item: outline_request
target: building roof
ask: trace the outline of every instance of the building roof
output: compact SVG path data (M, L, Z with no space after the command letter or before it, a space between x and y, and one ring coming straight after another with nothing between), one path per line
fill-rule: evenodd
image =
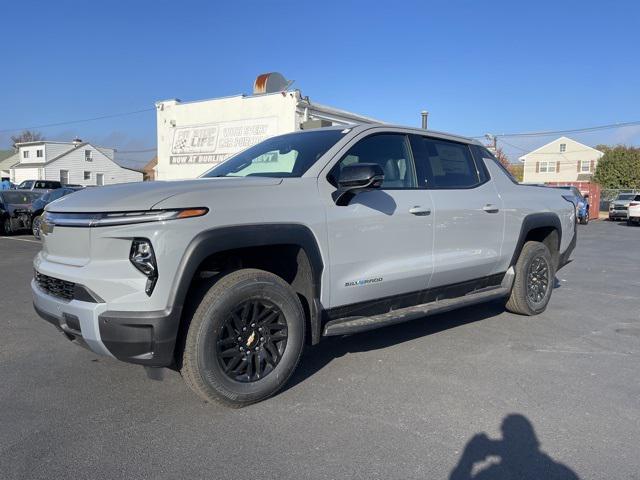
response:
M38 168L46 166L56 161L74 151L84 146L89 145L96 149L100 153L106 157L106 158L115 163L120 167L126 169L136 171L136 170L122 165L113 158L102 151L104 147L99 148L87 142L82 142L74 145L72 142L50 142L27 142L28 144L47 143L54 143L68 145L71 147L60 154L45 162L40 162L20 163L17 152L12 158L16 158L9 167L17 169L28 168ZM16 144L19 145L26 145L24 144Z
M12 166L18 162L19 158L18 159L18 154L11 150L10 152L9 150L10 155L5 157L6 156L0 156L1 160L0 161L0 170L9 170ZM6 151L1 152L5 154Z
M536 149L521 156L519 158L520 161L525 161L527 156L534 154L539 151L550 145L559 141L565 141L580 145L580 146L585 147L586 150L592 150L599 153L604 154L596 149L570 138L565 136L562 136L549 142ZM568 151L566 152L557 152L557 155L561 155L564 153L572 153L572 151Z

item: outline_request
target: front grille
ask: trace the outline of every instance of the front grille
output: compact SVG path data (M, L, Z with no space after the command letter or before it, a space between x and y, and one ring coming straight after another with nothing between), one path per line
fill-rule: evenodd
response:
M617 205L615 206L614 207L615 210L625 211L629 208L626 206Z
M75 283L59 279L42 274L38 272L35 272L35 278L38 285L45 292L53 296L67 300L73 300L74 297Z

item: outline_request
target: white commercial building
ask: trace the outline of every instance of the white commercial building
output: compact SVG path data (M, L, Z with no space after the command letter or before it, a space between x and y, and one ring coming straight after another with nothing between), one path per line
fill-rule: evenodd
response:
M73 142L36 141L16 144L18 162L10 167L11 182L18 184L26 180L58 180L64 184L73 184L87 186L96 186L120 183L142 181L143 177L142 173L121 166L114 161L115 150L110 148L96 147L89 143L77 140Z
M269 137L308 128L315 128L331 125L348 125L356 123L382 123L371 118L315 103L296 90L288 90L289 84L278 74L267 74L257 77L253 95L242 95L191 102L172 100L157 102L157 136L158 160L156 171L156 180L195 178L232 155ZM273 84L274 77L283 81Z
M523 183L575 182L580 181L590 181L599 160L605 154L600 151L569 138L563 136L519 158L524 164Z

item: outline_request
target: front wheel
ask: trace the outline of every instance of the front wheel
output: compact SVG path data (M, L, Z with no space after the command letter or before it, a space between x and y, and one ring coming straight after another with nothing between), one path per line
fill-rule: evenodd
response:
M269 272L253 269L244 269L227 274L216 282L204 296L196 310L187 333L183 355L181 373L186 382L199 396L208 401L214 401L235 407L240 407L266 399L276 393L287 381L296 368L302 353L305 335L305 317L301 303L291 286L279 277Z
M547 246L541 242L527 241L523 247L515 267L515 275L514 284L505 308L511 312L524 315L536 315L543 312L546 308L551 296L555 274L555 270L551 254Z
M13 232L12 224L10 219L6 218L2 223L2 233L7 236L12 234Z
M34 217L32 221L32 226L31 224L33 236L37 239L40 240L40 236L41 216L39 215L35 217Z

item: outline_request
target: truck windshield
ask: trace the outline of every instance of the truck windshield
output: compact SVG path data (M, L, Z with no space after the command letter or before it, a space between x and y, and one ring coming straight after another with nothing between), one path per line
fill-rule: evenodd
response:
M203 178L220 177L236 177L257 176L282 178L287 177L300 177L327 151L343 137L345 130L327 129L293 133L270 138L243 151L225 161L202 175Z

